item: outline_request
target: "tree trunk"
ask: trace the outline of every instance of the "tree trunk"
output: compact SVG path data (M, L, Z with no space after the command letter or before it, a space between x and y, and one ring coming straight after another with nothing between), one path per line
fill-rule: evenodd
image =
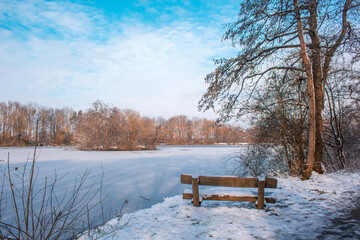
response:
M324 107L324 91L322 87L322 84L319 84L319 86L315 87L316 110L315 114L316 128L316 134L315 155L315 159L314 166L313 170L318 173L321 174L323 173L322 165L323 153L323 135L322 137L323 129L323 124L322 111Z
M310 56L312 64L313 81L315 94L315 126L316 124L315 133L315 156L314 166L313 170L319 173L323 173L321 166L323 155L323 137L322 139L323 125L322 113L324 106L324 93L322 81L321 53L320 39L318 33L318 4L316 0L310 0L309 10L310 14L309 21L309 25L311 30L308 34L311 39L311 43L309 47L310 51Z
M322 169L321 165L323 154L323 141L322 137L323 127L323 121L321 113L324 107L324 93L325 85L330 67L330 63L333 56L335 52L343 40L347 31L350 26L347 20L347 14L350 8L352 0L347 0L344 4L343 10L342 29L338 38L336 42L325 54L325 59L323 65L322 73L322 77L320 82L316 89L316 96L317 100L316 105L317 103L316 110L316 121L317 125L316 134L316 150L315 163L314 170L319 173L323 173L323 169Z
M312 69L309 57L307 53L306 46L304 38L298 1L294 0L295 13L297 18L297 24L298 36L300 43L301 48L300 52L306 72L307 80L307 89L309 101L309 131L308 148L308 152L305 164L305 168L302 175L302 180L307 180L310 178L313 168L315 160L315 148L316 126L315 122L316 104L315 94L314 87L314 81Z
M316 141L316 125L315 114L316 110L315 97L312 76L308 77L308 82L307 86L308 86L309 108L309 131L308 148L308 152L305 164L305 168L302 175L302 180L307 180L310 178L314 165L315 161Z

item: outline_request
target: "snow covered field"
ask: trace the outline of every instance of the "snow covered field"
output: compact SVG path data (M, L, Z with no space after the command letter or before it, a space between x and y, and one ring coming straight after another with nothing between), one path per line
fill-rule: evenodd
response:
M159 150L149 151L116 152L82 151L67 147L42 147L38 148L37 166L39 171L37 183L42 186L45 177L53 177L56 169L57 176L64 176L59 183L58 194L73 186L75 178L79 178L83 174L86 169L90 169L91 173L86 183L90 186L94 182L100 183L103 168L104 173L103 186L103 192L110 194L105 207L105 212L111 209L119 209L125 199L129 201L124 211L129 212L148 207L163 201L164 197L168 197L181 194L186 186L180 185L180 173L186 173L196 175L226 175L225 162L234 152L245 148L240 146L160 146ZM23 147L19 148L0 148L0 159L6 162L8 153L10 153L10 162L13 167L22 168L23 164L28 158L32 158L34 149L31 147ZM0 161L0 167L4 167L5 163Z
M242 239L360 239L360 173L338 173L336 174L320 175L314 174L310 181L302 181L297 178L280 178L278 186L274 194L277 200L277 204L268 204L264 210L257 210L252 203L242 203L205 201L200 208L193 207L189 200L185 200L179 195L173 197L165 198L164 202L155 205L150 208L124 215L120 220L114 219L107 224L101 231L110 233L100 239ZM83 240L89 238L84 236Z
M246 147L232 146L163 146L155 151L121 152L95 152L78 151L72 148L55 148L47 147L39 148L37 163L39 174L37 182L41 184L45 176L53 177L55 169L59 176L65 175L60 182L62 191L72 187L75 178L81 176L87 167L92 171L88 179L89 186L95 181L99 182L104 169L103 191L110 194L105 210L119 209L124 200L129 200L126 213L120 221L114 219L109 222L105 229L111 232L101 239L290 239L360 239L360 173L314 175L310 181L303 182L297 178L280 178L278 186L274 193L277 203L267 205L265 210L257 210L252 203L243 203L204 201L201 208L194 208L188 200L183 200L180 194L190 185L180 185L180 173L196 175L227 175L226 161L236 151L242 151ZM27 158L32 158L33 148L0 148L0 160L6 160L9 152L11 167L22 167ZM4 167L5 163L0 161L0 167Z

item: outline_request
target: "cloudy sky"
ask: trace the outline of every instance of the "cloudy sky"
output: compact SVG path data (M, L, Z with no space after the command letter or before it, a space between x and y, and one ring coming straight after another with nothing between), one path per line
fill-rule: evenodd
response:
M150 117L160 116L167 117L179 114L202 117L216 118L212 112L200 113L197 109L197 104L207 87L204 81L205 75L214 69L213 59L230 56L235 53L229 42L221 42L225 24L236 20L239 1L205 0L73 0L62 1L28 0L21 1L11 0L0 0L0 101L18 101L24 104L31 101L47 107L60 107L69 106L76 110L89 108L94 101L98 99L123 109L130 108Z

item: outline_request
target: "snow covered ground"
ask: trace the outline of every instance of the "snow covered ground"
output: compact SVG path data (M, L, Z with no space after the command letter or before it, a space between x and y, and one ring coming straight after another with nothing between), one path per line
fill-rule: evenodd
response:
M277 200L277 204L267 204L265 210L257 210L252 203L204 201L199 208L193 207L189 200L183 200L181 195L165 198L163 202L155 205L147 209L143 209L133 213L126 214L120 219L114 219L101 229L102 234L109 233L100 239L243 239L360 239L360 221L359 217L360 205L360 173L334 173L322 175L314 174L308 182L293 177L279 178L278 189L275 190L274 195ZM99 235L94 234L91 238L84 236L80 239L91 239Z
M273 193L278 203L266 205L266 210L257 210L252 203L204 202L200 208L194 208L188 200L183 200L180 195L187 186L180 184L180 173L196 175L227 175L226 160L236 151L240 151L245 147L225 146L165 146L156 151L114 152L78 151L72 148L40 148L37 166L39 171L38 180L39 185L44 176L53 176L55 170L59 176L66 174L61 181L61 191L73 185L75 177L79 177L86 168L92 169L89 184L98 179L104 169L104 192L111 193L106 207L118 210L125 199L129 200L127 212L120 221L114 220L110 221L105 230L110 230L109 234L101 239L262 239L360 239L360 173L316 175L309 181L304 182L296 178L279 178L279 188ZM6 160L9 151L11 167L20 167L33 152L33 148L0 148L0 160Z

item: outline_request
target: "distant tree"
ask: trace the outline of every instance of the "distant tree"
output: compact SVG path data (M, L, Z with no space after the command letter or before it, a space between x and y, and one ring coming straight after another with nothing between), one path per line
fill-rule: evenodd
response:
M39 107L38 111L39 119L39 140L38 138L39 143L44 144L49 144L49 138L48 134L49 124L48 117L48 113L47 109L43 107Z
M201 130L203 135L202 138L202 143L205 144L210 144L215 142L214 129L215 131L215 124L214 122L204 118L202 121Z
M142 117L140 122L140 126L141 130L138 142L138 146L139 146L144 149L151 148L149 149L153 149L155 144L156 144L155 129L155 122L153 119L146 117Z
M129 109L121 110L98 100L93 104L93 108L84 113L78 114L75 123L75 143L78 148L86 150L102 150L106 151L111 150L127 150L150 149L154 149L156 141L155 134L155 128L153 120L149 118L143 118L138 112Z
M332 64L334 58L347 52L349 58L355 61L359 58L359 45L360 41L358 28L360 3L358 0L326 0L321 1L311 0L306 1L290 0L277 0L273 1L261 0L246 0L241 3L239 16L237 21L228 25L228 29L224 36L224 40L231 40L233 45L240 47L238 55L232 58L219 60L215 62L218 66L214 72L207 75L206 80L209 86L199 103L199 108L205 110L220 105L218 112L221 120L227 120L232 117L240 117L247 105L254 95L255 90L261 85L263 80L275 73L283 75L298 73L307 83L308 121L309 126L307 158L302 176L304 180L309 179L312 171L322 172L321 164L323 157L323 119L322 114L324 107L325 86L327 82L330 69L336 67Z
M155 127L155 138L156 144L163 144L167 141L166 136L167 138L166 127L166 121L163 117L159 117L154 120L155 124L154 129Z
M194 144L198 144L201 143L203 134L202 129L202 119L196 117L192 119L192 141Z
M9 124L9 120L8 107L6 103L5 102L1 102L0 105L0 114L1 132L1 143L5 142L7 140L8 136Z
M183 115L176 115L178 116L171 117L169 120L169 129L171 132L172 143L175 144L186 144L188 141L188 129L189 131L188 124L188 120L187 116Z
M81 149L109 150L110 146L108 137L109 133L109 124L110 114L111 110L109 105L99 101L93 102L93 108L88 110L86 113L79 115L76 124L76 134L75 141L77 146Z
M130 109L126 109L125 111L124 109L125 123L125 132L127 141L126 142L127 146L126 150L135 150L137 149L138 141L141 131L141 117L139 113L135 111Z

